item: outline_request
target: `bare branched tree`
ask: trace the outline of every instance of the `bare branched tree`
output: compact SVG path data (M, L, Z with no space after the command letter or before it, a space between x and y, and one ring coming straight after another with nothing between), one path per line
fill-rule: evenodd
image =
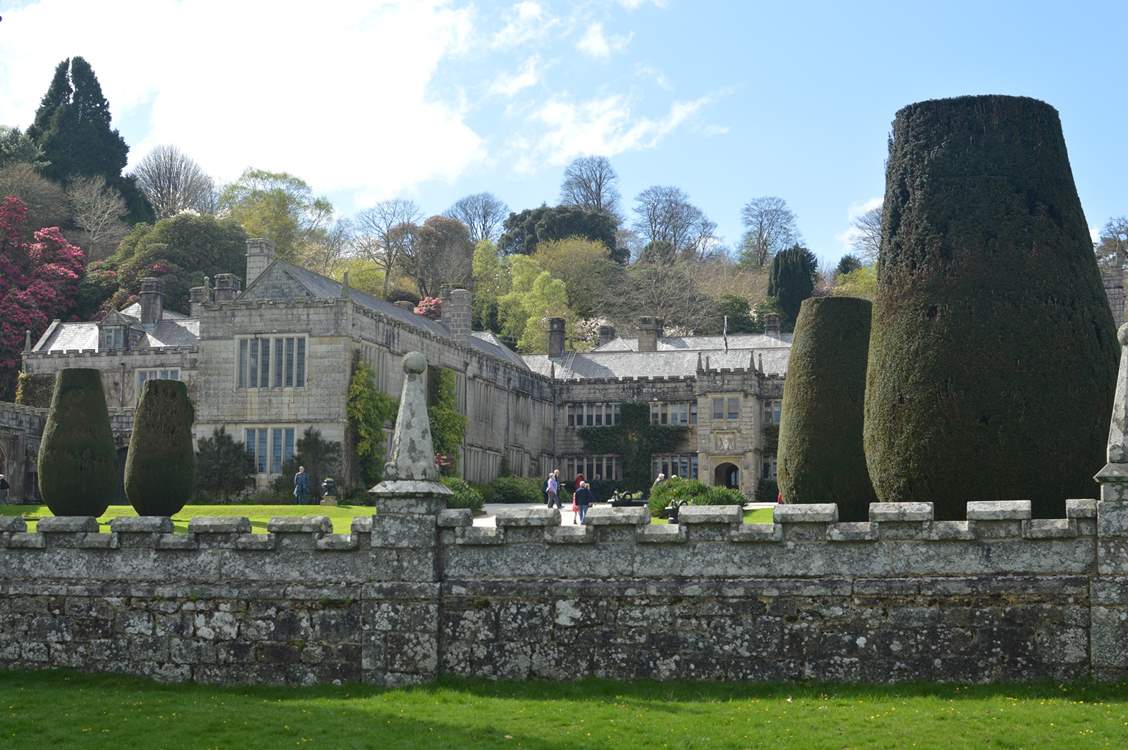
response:
M27 206L28 212L25 226L32 231L42 227L67 225L71 219L71 208L64 189L56 183L42 176L38 168L32 163L16 162L0 168L0 197L14 195L20 198Z
M196 162L173 145L160 145L147 154L138 165L134 173L138 185L154 209L158 218L167 218L188 209L203 213L214 213L217 205L217 192L213 181Z
M303 264L324 275L330 275L337 265L353 245L354 237L354 225L349 219L343 219L331 222L326 221L303 248Z
M699 290L695 279L699 263L682 259L669 264L644 261L636 263L628 269L626 283L616 288L612 299L608 299L605 306L609 315L619 326L629 329L637 324L639 316L652 316L664 319L667 329L687 333L708 329L716 316L716 303Z
M476 244L480 240L496 241L501 232L502 224L510 212L507 205L490 193L484 192L464 197L456 202L444 215L462 222L468 229L471 241Z
M1099 258L1113 259L1123 267L1128 268L1128 216L1122 216L1108 220L1102 230L1095 248Z
M422 296L438 296L442 286L466 287L471 281L473 247L466 226L458 220L442 216L432 216L421 225L403 224L394 227L389 241L400 248L398 263L415 282Z
M107 184L105 178L100 176L74 178L68 185L66 190L75 223L83 233L79 244L90 259L101 259L111 254L129 230L124 220L128 212L125 201L117 190Z
M574 205L592 210L603 211L614 215L618 215L620 195L617 188L618 178L608 159L602 156L591 156L574 159L566 168L560 194L561 204Z
M851 248L867 263L872 263L876 261L880 251L881 242L882 206L867 211L854 219L852 223L852 233Z
M403 243L408 239L408 235L401 231L393 231L402 225L415 225L423 214L413 201L402 199L394 199L381 202L357 215L355 222L355 246L363 256L373 261L384 273L383 296L387 298L393 271L403 250Z
M685 193L676 187L666 186L653 186L642 192L636 199L634 228L644 245L654 250L654 259L667 262L677 258L697 259L704 257L715 243L716 224L708 219L700 209L690 203Z
M765 266L776 253L801 241L796 218L783 199L776 197L769 196L751 199L742 209L742 218L745 228L740 254L743 265L759 268Z

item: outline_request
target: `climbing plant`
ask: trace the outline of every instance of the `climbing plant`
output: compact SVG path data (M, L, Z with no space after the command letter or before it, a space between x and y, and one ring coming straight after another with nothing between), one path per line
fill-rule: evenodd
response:
M619 426L581 427L580 436L586 450L595 455L615 454L621 456L623 471L623 486L626 491L648 490L651 483L651 463L653 455L673 451L681 445L688 431L687 427L650 424L649 405L643 402L626 402L621 405L621 418Z
M449 369L436 367L430 369L428 380L428 411L432 440L437 462L445 475L456 475L458 470L457 461L458 452L463 442L467 420L458 410L456 380L455 373Z
M382 480L386 449L385 425L395 420L398 410L398 401L382 391L376 386L374 369L365 363L358 360L354 366L348 393L347 409L350 430L359 469L367 485L374 485Z

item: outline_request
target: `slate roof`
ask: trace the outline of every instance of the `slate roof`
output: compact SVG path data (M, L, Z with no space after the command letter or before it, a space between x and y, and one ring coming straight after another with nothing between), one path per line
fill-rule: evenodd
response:
M141 315L141 307L140 302L136 302L119 311L123 314L139 319ZM189 317L167 308L162 309L162 320L183 320Z
M769 349L719 350L663 350L652 352L593 350L585 353L567 353L559 358L545 355L525 355L523 359L533 371L545 376L553 375L560 380L579 380L599 378L696 377L699 353L703 367L708 360L708 368L714 370L723 368L746 369L754 364L758 367L762 361L765 372L770 375L785 374L790 348L777 346Z
M99 345L99 324L95 322L61 322L55 321L45 332L33 348L34 353L55 353L70 350L97 350ZM169 347L191 347L197 345L199 337L199 320L181 318L168 320L163 319L150 331L145 331L140 341L132 346L131 351L146 349ZM139 322L130 322L131 328L138 329L142 328ZM133 318L126 315L127 320Z
M661 337L658 341L658 351L690 350L694 351L725 350L725 344L723 336L687 336L685 337ZM793 335L788 333L770 335L766 334L733 334L728 336L728 349L760 349L790 347ZM638 351L638 338L617 337L611 341L592 350L593 352Z

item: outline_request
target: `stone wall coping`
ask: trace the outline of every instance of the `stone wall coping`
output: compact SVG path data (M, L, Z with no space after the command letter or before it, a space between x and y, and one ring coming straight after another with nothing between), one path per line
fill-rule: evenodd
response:
M559 526L561 522L560 512L557 508L539 507L535 508L499 508L495 515L497 528L512 527L534 527Z
M138 517L118 517L110 520L110 527L112 532L121 534L144 533L173 533L173 525L171 519L165 516L140 516Z
M437 523L439 527L450 528L473 526L473 512L469 509L448 509L439 512Z
M897 522L930 521L934 519L934 505L930 502L894 502L892 503L872 503L869 507L869 521L874 522Z
M1012 520L1029 520L1032 515L1030 500L1017 500L1015 501L971 501L967 503L967 520L971 521Z
M612 507L608 505L596 505L589 510L585 518L585 524L595 526L621 525L628 526L644 526L650 523L649 507Z
M320 515L312 515L308 516L286 517L273 517L268 522L267 529L271 534L308 533L327 534L333 531L332 523L328 516Z
M837 505L830 503L824 504L777 504L774 508L774 523L833 523L838 521L838 512Z
M835 522L828 527L827 536L828 541L874 541L878 539L878 524L873 522Z
M365 533L369 534L372 533L373 523L373 516L369 515L370 516L355 517L353 518L350 526L352 533L356 534Z
M38 520L37 529L39 534L68 533L96 533L100 530L97 518L92 516L50 516Z
M641 527L639 531L638 543L685 543L688 539L688 529L680 524L670 524L666 525L656 524Z
M189 520L188 531L195 534L216 534L251 533L251 524L248 517L234 517L216 516L214 517L195 517Z
M0 533L9 532L26 532L27 526L25 519L21 516L5 516L0 516Z
M1083 498L1081 499L1066 499L1066 518L1097 518L1097 500L1094 498Z
M719 506L682 506L678 513L678 525L686 524L690 525L697 524L737 524L742 523L743 509L738 505Z

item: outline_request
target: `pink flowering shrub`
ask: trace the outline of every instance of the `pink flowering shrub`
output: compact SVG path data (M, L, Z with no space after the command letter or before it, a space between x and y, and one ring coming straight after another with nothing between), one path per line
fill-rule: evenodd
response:
M414 313L435 320L441 320L441 315L442 301L438 298L432 297L423 297L414 309Z

